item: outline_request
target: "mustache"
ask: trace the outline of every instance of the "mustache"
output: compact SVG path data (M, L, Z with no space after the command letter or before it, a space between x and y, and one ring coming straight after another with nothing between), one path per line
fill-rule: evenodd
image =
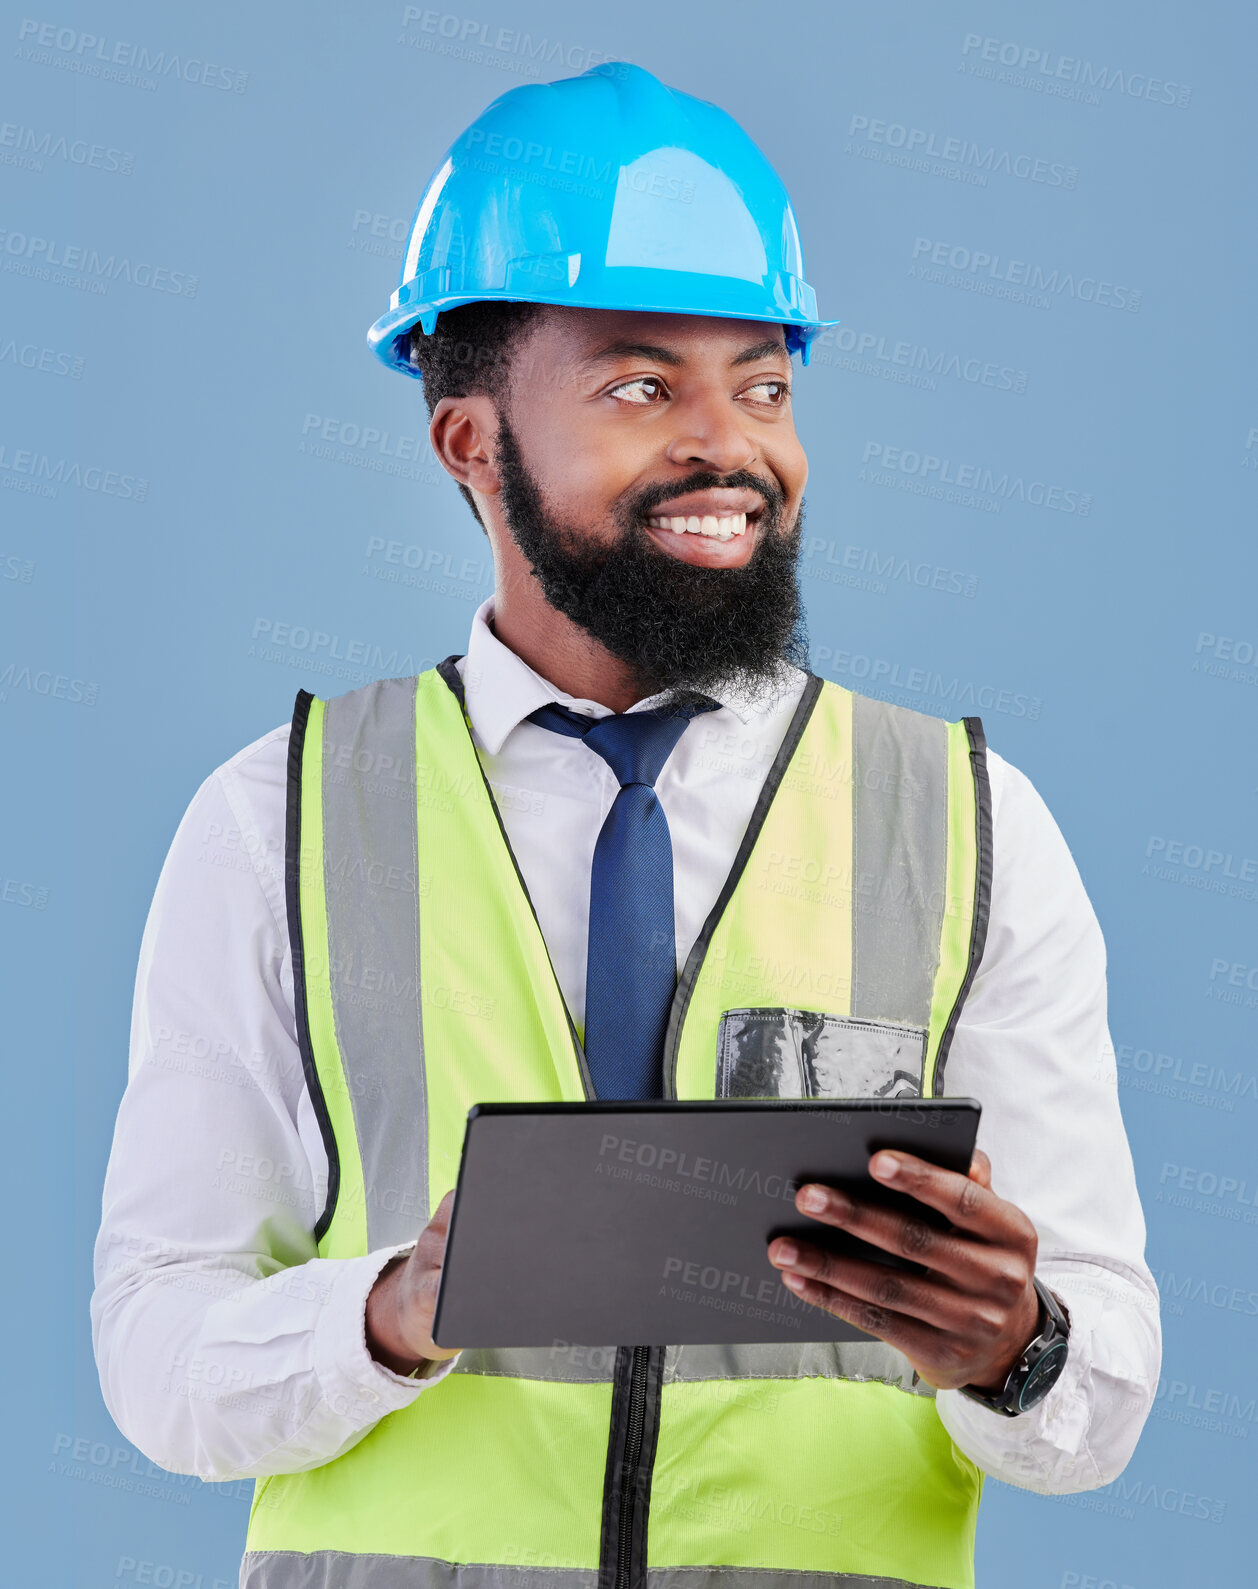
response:
M746 470L725 474L708 471L697 472L680 481L663 482L643 488L634 494L623 498L616 506L615 515L620 522L631 525L649 516L654 508L667 501L697 492L723 488L753 490L763 497L769 522L775 524L786 502L786 494L775 481Z

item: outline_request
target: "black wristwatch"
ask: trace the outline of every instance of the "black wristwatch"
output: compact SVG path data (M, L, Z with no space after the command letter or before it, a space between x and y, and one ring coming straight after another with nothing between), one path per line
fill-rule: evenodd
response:
M970 1399L1007 1417L1015 1417L1035 1406L1046 1397L1062 1373L1068 1357L1069 1317L1059 1299L1036 1278L1033 1282L1040 1301L1038 1332L1013 1366L1003 1387L996 1391L985 1391L972 1386L960 1386L961 1393Z

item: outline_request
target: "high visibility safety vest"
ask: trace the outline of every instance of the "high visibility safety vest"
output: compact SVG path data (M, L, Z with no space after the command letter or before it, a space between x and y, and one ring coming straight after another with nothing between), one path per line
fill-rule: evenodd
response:
M865 1589L906 1585L969 1589L982 1473L949 1439L929 1388L900 1353L872 1337L857 1343L466 1349L450 1373L323 1467L258 1480L248 1528L241 1589ZM414 1239L456 1178L468 1108L480 1101L571 1101L595 1097L579 1039L472 739L454 657L417 677L381 681L326 701L299 692L291 735L287 878L299 1041L330 1164L327 1200L315 1230L320 1257L347 1258ZM664 1096L681 1099L939 1095L952 1034L983 949L990 891L992 826L981 720L945 722L809 677L720 894L681 973L665 1041Z

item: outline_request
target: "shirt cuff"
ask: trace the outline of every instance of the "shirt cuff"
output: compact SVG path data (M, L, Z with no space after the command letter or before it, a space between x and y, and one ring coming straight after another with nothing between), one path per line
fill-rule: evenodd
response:
M956 1445L988 1475L1009 1484L1045 1494L1096 1487L1102 1480L1086 1449L1092 1410L1088 1393L1091 1363L1091 1331L1078 1328L1075 1308L1070 1304L1072 1326L1066 1364L1055 1386L1035 1408L1011 1418L969 1399L959 1390L942 1390L936 1393L936 1410Z
M418 1377L398 1375L373 1358L366 1341L366 1302L377 1279L390 1260L413 1249L414 1241L376 1250L361 1258L343 1260L325 1307L321 1308L314 1334L314 1367L325 1398L335 1413L356 1429L374 1423L385 1415L410 1405L423 1390L437 1383L449 1373L461 1355L429 1363Z
M1010 1419L952 1390L937 1392L937 1412L956 1445L988 1475L1009 1484L1043 1494L1064 1494L1102 1487L1122 1471L1145 1421L1157 1372L1157 1346L1151 1341L1143 1352L1137 1345L1128 1358L1122 1347L1138 1338L1128 1317L1144 1301L1112 1275L1099 1275L1094 1279L1065 1268L1040 1274L1068 1307L1071 1324L1067 1362L1059 1380L1037 1407Z

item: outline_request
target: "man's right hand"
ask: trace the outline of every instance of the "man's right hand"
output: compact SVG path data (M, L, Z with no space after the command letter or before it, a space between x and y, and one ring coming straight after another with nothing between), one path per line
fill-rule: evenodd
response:
M394 1259L383 1269L366 1301L366 1342L373 1358L397 1374L408 1375L424 1361L441 1361L457 1355L457 1349L443 1349L431 1339L434 1310L444 1256L454 1193L453 1189L445 1195L411 1252Z

